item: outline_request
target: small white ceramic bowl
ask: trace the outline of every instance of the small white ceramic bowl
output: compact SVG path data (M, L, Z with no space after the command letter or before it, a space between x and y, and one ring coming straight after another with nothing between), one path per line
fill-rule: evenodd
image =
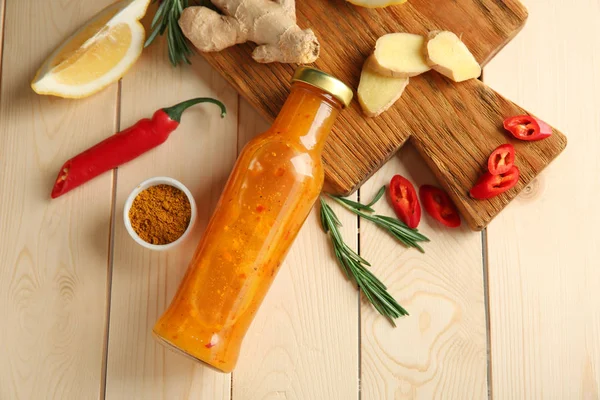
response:
M197 210L195 201L189 189L180 182L174 179L167 177L153 177L141 183L131 192L126 201L124 208L124 223L127 231L134 240L140 245L150 250L163 251L171 249L183 242L192 230L196 220L197 214ZM153 186L160 185L162 184L169 185L179 189L186 195L190 203L191 211L191 215L190 222L187 228L180 238L171 243L163 245L157 245L149 243L140 238L133 228L129 216L129 212L134 200L141 191Z

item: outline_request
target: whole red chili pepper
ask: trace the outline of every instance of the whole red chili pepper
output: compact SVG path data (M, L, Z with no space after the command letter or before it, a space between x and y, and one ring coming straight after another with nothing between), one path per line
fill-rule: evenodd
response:
M534 117L527 115L518 115L506 119L503 124L505 129L509 131L515 138L526 141L534 141L544 139L552 135L552 128L544 122Z
M481 176L475 185L470 191L471 197L475 199L489 199L507 191L515 186L519 180L520 172L517 166L513 165L508 172L498 175L493 175L489 172L487 172Z
M515 156L515 151L514 147L510 144L503 144L495 149L489 157L488 162L488 171L493 175L499 175L507 172L511 169L514 164Z
M400 175L395 175L391 180L388 192L391 203L398 218L410 228L417 228L421 218L421 209L415 188L410 181Z
M441 189L431 185L424 185L420 187L419 194L424 208L429 215L446 226L452 228L459 227L461 224L461 219L458 210L446 192Z
M174 106L156 111L151 119L142 119L133 126L106 139L69 160L62 166L60 170L51 193L51 198L56 198L85 183L101 174L128 162L165 142L173 131L179 126L182 113L189 107L199 103L208 102L218 105L221 109L221 116L224 117L226 113L226 108L220 101L210 98L196 98L178 104Z

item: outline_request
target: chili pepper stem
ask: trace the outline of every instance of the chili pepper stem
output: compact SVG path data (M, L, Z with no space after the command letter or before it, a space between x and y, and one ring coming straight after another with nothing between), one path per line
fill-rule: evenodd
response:
M182 115L185 110L190 107L197 104L207 102L215 104L221 108L221 118L225 117L226 113L226 108L224 104L218 100L211 98L193 98L195 99L188 100L175 105L171 107L165 108L163 110L169 117L170 119L179 123Z

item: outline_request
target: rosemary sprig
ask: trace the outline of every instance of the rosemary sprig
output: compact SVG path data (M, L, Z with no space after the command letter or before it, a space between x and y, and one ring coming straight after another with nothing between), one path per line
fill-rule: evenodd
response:
M189 6L189 0L153 0L153 3L161 2L155 14L151 24L151 28L152 32L144 44L147 48L160 35L166 34L169 58L174 67L183 62L190 64L189 57L195 52L185 37L179 26L178 21L184 9ZM210 1L204 0L196 1L192 0L195 5L200 5L207 6Z
M413 247L424 253L423 248L417 243L422 242L429 242L428 238L414 229L409 228L402 222L395 218L382 215L372 214L368 214L363 211L374 212L372 205L382 196L385 191L385 185L379 191L375 201L366 206L338 196L330 195L328 196L350 211L363 218L374 223L388 232L401 243L408 247Z
M379 313L387 318L393 326L396 326L394 321L397 317L408 315L408 313L389 293L386 286L375 276L367 269L370 264L354 251L344 242L338 227L343 226L331 208L321 196L321 210L320 214L322 227L332 240L334 253L340 265L348 278L354 281L365 296Z
M376 195L370 203L366 205L360 204L362 203L355 202L346 198L334 196L336 201L344 203L345 205L356 209L370 212L374 212L372 206L376 204L385 193L386 188L387 187L383 186Z

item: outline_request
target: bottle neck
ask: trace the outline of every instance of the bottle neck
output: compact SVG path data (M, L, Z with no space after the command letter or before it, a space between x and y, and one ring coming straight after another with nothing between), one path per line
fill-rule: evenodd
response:
M339 101L327 93L318 88L299 82L292 84L291 92L270 130L275 134L284 136L290 140L297 141L309 151L322 152L325 142L342 107Z

